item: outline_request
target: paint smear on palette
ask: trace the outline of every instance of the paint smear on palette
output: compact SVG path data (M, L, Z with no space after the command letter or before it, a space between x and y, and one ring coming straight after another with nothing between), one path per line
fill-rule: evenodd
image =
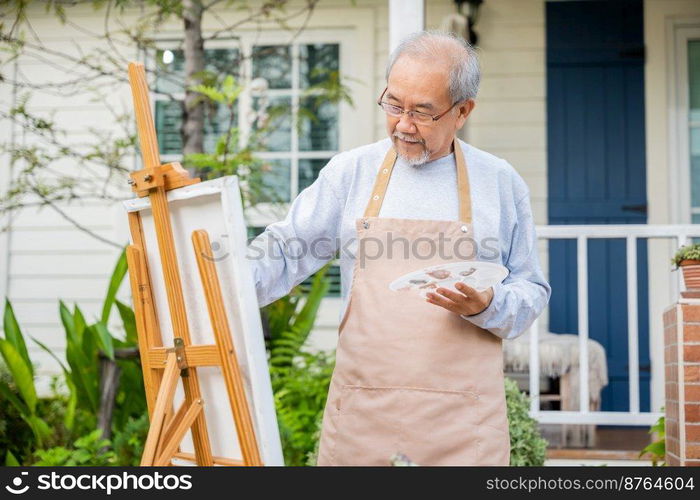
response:
M415 292L425 299L427 293L440 287L454 289L457 282L462 282L478 290L482 291L504 280L509 273L507 268L499 264L479 261L464 261L451 263L420 269L404 275L393 281L389 286L389 290L403 292Z

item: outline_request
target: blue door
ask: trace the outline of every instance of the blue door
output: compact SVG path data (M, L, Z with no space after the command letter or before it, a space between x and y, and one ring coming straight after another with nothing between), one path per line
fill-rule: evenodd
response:
M646 184L645 161L643 6L641 1L588 1L550 2L546 3L547 69L548 168L548 215L550 224L646 224ZM588 251L589 336L602 344L607 354L609 384L602 393L602 409L608 411L629 411L626 266L625 239L589 240ZM578 333L576 261L576 241L554 240L549 243L549 263L552 294L550 305L550 331L557 333ZM638 240L638 306L640 382L640 410L649 411L649 385L650 371L648 330L647 249L646 241Z

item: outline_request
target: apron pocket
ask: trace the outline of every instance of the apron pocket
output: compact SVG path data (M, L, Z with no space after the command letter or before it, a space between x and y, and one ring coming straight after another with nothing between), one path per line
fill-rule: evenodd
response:
M341 388L340 409L336 419L337 426L333 454L338 465L390 465L391 456L401 452L418 465L477 465L479 458L478 394L470 391L456 391L403 387L376 387L345 385Z

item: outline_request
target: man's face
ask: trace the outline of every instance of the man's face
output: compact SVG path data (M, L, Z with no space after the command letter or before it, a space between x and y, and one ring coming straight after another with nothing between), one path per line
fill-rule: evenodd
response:
M387 82L387 89L383 100L407 110L419 111L432 115L438 115L449 109L452 104L448 89L449 67L448 62L430 61L405 56L398 59L393 66ZM405 113L398 117L386 115L387 131L399 156L411 164L419 164L437 159L450 153L453 138L457 130L461 128L475 103L471 99L464 103L460 103L438 120L425 124L418 124Z

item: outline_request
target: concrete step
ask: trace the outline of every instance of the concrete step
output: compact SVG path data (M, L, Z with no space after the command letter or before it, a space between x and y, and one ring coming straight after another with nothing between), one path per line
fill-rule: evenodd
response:
M652 466L652 462L647 459L638 459L639 451L596 449L547 449L546 456L545 466Z

